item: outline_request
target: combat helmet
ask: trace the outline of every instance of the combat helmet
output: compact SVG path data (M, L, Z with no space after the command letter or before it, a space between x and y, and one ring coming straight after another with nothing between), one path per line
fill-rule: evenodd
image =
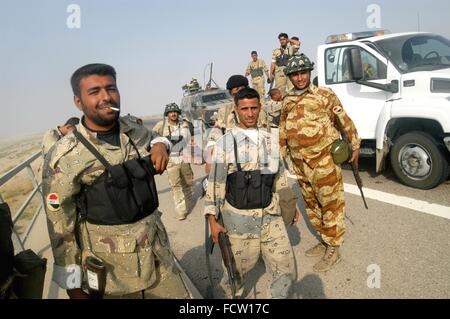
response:
M284 70L285 75L287 76L293 73L297 72L308 71L309 69L311 72L314 68L314 62L311 61L307 56L302 53L298 55L295 55L289 58L287 65Z
M166 105L164 113L164 116L166 116L171 112L177 112L179 114L183 113L182 112L178 105L175 103L171 103Z

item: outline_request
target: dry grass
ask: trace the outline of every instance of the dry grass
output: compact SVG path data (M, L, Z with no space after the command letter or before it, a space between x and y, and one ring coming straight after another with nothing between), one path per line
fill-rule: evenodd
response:
M16 140L4 141L0 143L0 175L4 174L40 150L42 136L38 135ZM8 204L14 217L18 210L34 188L27 170L23 170L2 186L0 186L0 194L4 201ZM40 193L37 193L27 207L17 224L16 229L20 232L25 231L27 225L41 203ZM41 179L41 173L40 168L42 161L42 157L32 162L32 169L39 183Z

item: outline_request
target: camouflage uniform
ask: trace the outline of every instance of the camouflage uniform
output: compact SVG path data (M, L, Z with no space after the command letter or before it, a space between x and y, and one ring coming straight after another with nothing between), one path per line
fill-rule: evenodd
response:
M54 257L54 265L53 280L64 289L71 289L86 287L85 261L87 257L93 255L103 260L107 272L105 295L122 296L147 289L147 294L151 294L162 283L168 281L177 283L174 293L171 297L182 298L187 297L187 293L179 275L172 272L173 259L164 225L161 220L161 214L157 209L150 215L132 224L116 225L95 225L85 221L77 222L77 198L83 185L91 185L106 169L95 156L77 139L72 132L58 142L46 158L44 166L42 190L46 200L46 209L49 233ZM137 158L137 154L130 142L131 137L142 156L148 156L150 143L163 142L169 146L169 142L164 138L156 137L144 127L120 118L120 146L111 145L98 139L96 133L90 132L81 123L75 127L113 166L127 160ZM158 281L158 286L149 288Z
M42 150L44 157L56 143L56 142L60 140L63 136L61 133L58 128L57 128L49 130L45 133L42 142Z
M161 136L169 137L170 136L176 138L183 135L183 140L172 148L172 150L167 168L169 182L172 189L175 203L175 207L178 217L181 218L185 218L192 205L193 198L193 173L189 162L183 162L182 154L183 148L186 144L186 140L190 137L188 133L188 125L186 121L180 121L175 125L168 123L170 122L166 119L159 122L154 126L153 131Z
M340 121L351 142L353 151L359 149L360 143L355 126L344 110L337 96L329 88L319 88L311 84L306 91L298 95L295 90L291 91L289 96L284 99L280 127L280 141L281 153L283 157L289 152L300 184L308 215L313 225L326 244L330 246L338 246L342 244L345 231L344 216L345 203L342 176L340 166L334 164L330 151L330 146L339 136L336 121Z
M268 69L265 63L262 59L257 59L257 61L256 62L252 61L249 63L246 69L245 73L246 75L250 74L252 78L252 87L259 93L261 100L263 100L265 96L265 81L264 74L268 74Z
M216 123L216 127L210 131L208 137L207 148L213 146L218 139L223 136L224 133L239 125L239 120L237 115L234 110L234 103L223 107L219 111L218 120ZM289 212L296 209L297 196L290 187L286 186L280 193L282 195L280 203L283 214L291 215ZM271 124L271 118L268 112L262 109L261 110L258 120L258 128L264 128L271 136L279 136L278 128L274 130L275 126Z
M278 66L278 64L275 68L275 79L274 77L275 84L275 88L279 89L283 95L287 92L289 92L293 87L292 83L284 73L285 66ZM275 49L272 54L272 63L276 63L277 58L284 54L290 56L291 56L297 53L299 49L299 46L288 44L284 49L280 47Z
M270 101L266 103L265 107L268 118L267 122L273 127L278 127L279 125L279 121L281 113L282 106L282 102L280 101L276 101L270 100ZM276 123L276 119L278 119L278 124Z
M213 157L213 165L209 179L205 203L205 215L217 215L220 209L223 217L224 225L228 232L236 264L237 270L244 282L246 274L256 265L261 252L268 270L272 276L271 292L273 298L286 298L290 287L296 276L295 271L295 263L292 249L281 214L278 192L280 188L287 187L287 181L279 160L279 150L278 141L272 139L266 130L245 130L235 127L218 140L214 146ZM248 171L260 169L270 174L277 174L276 180L274 184L272 201L269 206L263 209L237 209L230 205L225 198L227 176L237 170L233 145L233 135L236 139L239 159L243 171ZM255 132L253 138L246 135L251 131ZM268 167L263 167L266 162ZM238 288L242 291L243 287Z

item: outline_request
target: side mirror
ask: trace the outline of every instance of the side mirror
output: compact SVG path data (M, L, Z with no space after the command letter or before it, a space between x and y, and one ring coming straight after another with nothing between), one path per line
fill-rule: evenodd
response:
M327 60L329 61L327 62L334 63L335 61L335 56L333 54L329 54Z
M362 66L361 53L359 48L351 48L349 53L350 69L351 67L352 80L357 81L362 79L363 77L363 70Z

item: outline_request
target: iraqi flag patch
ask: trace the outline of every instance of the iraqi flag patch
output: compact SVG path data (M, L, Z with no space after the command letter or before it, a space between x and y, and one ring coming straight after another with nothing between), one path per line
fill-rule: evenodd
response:
M338 114L342 112L343 110L343 108L342 107L337 105L338 106L334 106L333 111L333 113Z
M54 193L50 193L47 197L47 209L53 212L59 211L61 207L59 198L58 194Z

